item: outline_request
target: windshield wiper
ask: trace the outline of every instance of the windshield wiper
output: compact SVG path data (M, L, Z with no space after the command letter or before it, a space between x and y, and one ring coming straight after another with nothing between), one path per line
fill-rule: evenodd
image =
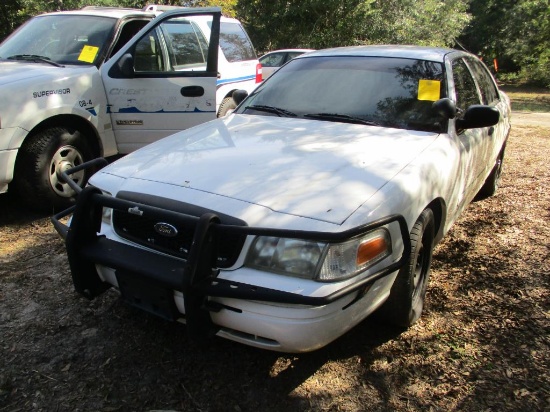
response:
M380 126L380 124L374 121L348 115L343 114L331 113L318 113L314 114L306 114L302 117L322 120L337 121L351 123L355 123L374 126Z
M14 60L23 61L38 62L50 64L57 67L64 67L64 66L58 63L53 61L49 58L44 56L25 54L22 54L18 55L14 55L7 58L7 59Z
M249 109L268 112L276 114L279 116L292 117L298 116L294 113L290 111L284 109L271 106L263 105L250 105L252 106L247 106L245 110Z

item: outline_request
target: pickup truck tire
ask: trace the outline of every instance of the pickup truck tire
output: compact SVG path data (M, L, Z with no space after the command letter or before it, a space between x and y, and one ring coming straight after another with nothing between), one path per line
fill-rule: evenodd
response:
M14 182L18 193L27 205L36 210L51 211L60 210L69 206L74 202L73 198L74 192L59 176L57 172L64 171L94 158L93 153L86 141L86 137L78 130L62 127L52 127L41 131L27 138L20 149L16 165L16 178ZM83 187L91 174L90 171L81 171L72 175L73 179L79 186Z
M392 286L389 298L377 311L376 317L379 321L400 327L409 327L417 321L422 313L429 276L434 245L434 238L435 230L434 215L431 209L425 209L414 225L410 233L411 251L407 265L400 270Z
M222 101L219 108L217 116L222 117L226 115L229 110L234 110L237 106L235 102L232 97L227 97L222 100Z

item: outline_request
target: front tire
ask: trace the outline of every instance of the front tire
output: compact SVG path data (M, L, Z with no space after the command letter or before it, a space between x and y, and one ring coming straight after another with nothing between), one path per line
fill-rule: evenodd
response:
M420 317L423 310L426 291L428 283L434 245L435 223L432 209L425 209L414 225L410 233L411 251L408 263L399 272L392 286L390 294L387 300L378 310L377 316L380 320L399 327L408 327L414 324Z
M94 153L90 148L85 136L79 130L60 127L51 127L28 137L20 149L16 165L14 184L19 195L27 205L36 210L49 211L60 210L69 206L74 202L74 192L67 183L61 180L58 173L79 165L94 158ZM72 180L81 187L85 185L91 174L91 171L81 171L72 175Z

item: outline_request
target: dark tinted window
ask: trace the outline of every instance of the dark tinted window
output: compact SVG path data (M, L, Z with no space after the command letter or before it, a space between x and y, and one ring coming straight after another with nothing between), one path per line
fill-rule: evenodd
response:
M255 60L257 57L251 42L246 33L240 24L234 23L222 22L220 29L220 46L227 60L230 62L249 60Z
M393 58L363 57L314 57L292 60L280 69L266 82L255 91L238 111L246 114L269 115L264 106L276 107L293 113L298 117L313 118L330 121L373 122L381 126L423 131L441 131L446 129L446 122L432 110L433 102L446 96L443 67L442 63L420 60Z
M479 61L473 58L468 59L468 63L476 77L482 96L483 104L489 105L493 103L499 99L498 91L491 75L485 66Z
M457 107L461 110L466 110L471 105L476 104L480 104L479 96L476 87L475 83L469 70L465 63L462 59L458 59L453 62L453 77L455 85Z

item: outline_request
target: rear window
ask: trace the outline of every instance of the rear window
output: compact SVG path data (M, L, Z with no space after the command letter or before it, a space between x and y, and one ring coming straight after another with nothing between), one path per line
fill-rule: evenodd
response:
M255 60L257 57L252 44L248 36L240 24L234 23L222 22L220 29L220 46L226 58L229 62L233 62L249 60Z

